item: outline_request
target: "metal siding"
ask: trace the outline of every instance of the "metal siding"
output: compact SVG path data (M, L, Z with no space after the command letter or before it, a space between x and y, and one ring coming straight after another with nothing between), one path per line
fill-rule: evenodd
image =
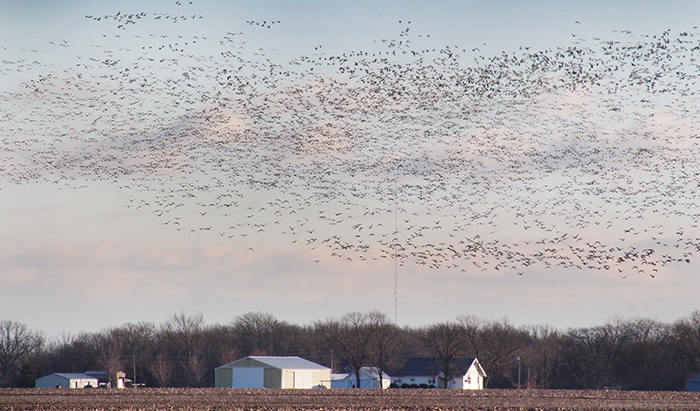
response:
M55 388L57 385L64 388L69 388L70 380L59 376L54 374L52 374L37 379L35 382L35 386L38 388Z
M231 368L219 368L215 370L215 388L231 388L233 383L233 379L232 375L233 371Z
M234 368L231 368L232 372L232 386L235 388L264 388L264 368L258 367L238 367Z
M282 388L294 388L294 372L291 370L282 370L283 374L282 375Z
M40 378L35 381L35 387L40 388L55 388L57 385L63 388L83 388L89 384L93 387L98 387L98 379L81 374L64 374L54 373Z
M317 386L321 385L327 388L331 388L331 369L325 370L313 370L313 377L312 386Z
M700 392L700 381L696 382L697 381L688 381L687 385L688 391L693 392Z
M313 370L294 370L294 388L299 389L309 389L313 387Z
M264 388L282 388L282 370L275 368L264 368Z

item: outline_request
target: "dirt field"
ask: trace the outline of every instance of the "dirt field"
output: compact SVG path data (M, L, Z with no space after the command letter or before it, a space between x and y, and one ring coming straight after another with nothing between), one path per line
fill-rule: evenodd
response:
M167 410L291 410L403 410L584 410L700 410L700 393L674 392L577 391L573 390L493 390L476 391L436 390L321 390L173 389L104 390L100 389L79 390L59 389L0 389L0 410Z

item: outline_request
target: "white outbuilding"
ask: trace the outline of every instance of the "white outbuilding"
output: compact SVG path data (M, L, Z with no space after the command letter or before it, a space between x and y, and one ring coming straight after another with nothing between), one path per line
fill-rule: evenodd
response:
M437 358L409 358L404 368L394 373L392 379L392 383L399 388L444 388L444 383L443 381L444 373ZM485 379L487 375L476 358L455 358L450 361L451 373L452 378L447 381L447 388L454 389L474 389L479 390L484 388Z
M321 365L296 356L287 357L271 356L249 356L219 367L215 368L215 387L220 388L281 388L296 389L331 388L331 369Z
M389 388L391 382L391 378L387 373L382 373L382 379L379 375L380 373L378 367L362 367L360 370L360 388L372 388L376 389L380 388L385 389ZM334 374L331 375L332 381L332 388L351 389L357 387L357 380L354 372L348 372L350 373Z
M35 382L35 388L88 388L92 387L94 388L98 387L99 381L97 377L80 373L55 373L38 378Z

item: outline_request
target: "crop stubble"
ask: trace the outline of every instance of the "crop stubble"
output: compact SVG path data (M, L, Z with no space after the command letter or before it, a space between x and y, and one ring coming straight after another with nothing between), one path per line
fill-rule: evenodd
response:
M95 389L79 390L57 389L0 389L0 410L45 410L70 411L97 410L185 410L192 411L217 410L294 411L317 410L333 411L338 410L403 410L524 410L565 410L580 411L615 410L700 410L700 393L678 392L549 390L499 390L465 391L428 389L424 390L304 390L187 388L183 389L161 389L113 390Z

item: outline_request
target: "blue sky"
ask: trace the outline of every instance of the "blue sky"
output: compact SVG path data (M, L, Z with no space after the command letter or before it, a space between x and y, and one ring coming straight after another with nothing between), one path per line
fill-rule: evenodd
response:
M431 2L203 2L156 2L0 1L1 110L9 126L0 135L5 150L0 177L0 316L54 334L121 325L126 322L161 321L174 311L201 311L209 323L224 323L247 311L269 311L279 318L300 324L353 311L380 310L394 316L394 262L390 259L349 259L330 256L329 250L299 241L288 231L315 231L320 235L355 239L352 225L330 226L318 203L294 213L312 221L271 233L273 206L249 219L249 210L261 210L271 198L264 192L228 187L216 190L163 215L156 203L165 199L164 191L196 177L182 178L166 167L156 176L120 176L113 181L65 174L76 178L66 183L32 178L16 185L7 172L20 169L28 158L47 165L52 151L33 157L43 145L15 145L33 136L60 151L77 155L100 146L97 156L119 153L118 148L91 143L92 124L114 132L123 126L144 127L144 136L159 136L187 119L179 110L164 114L179 97L139 94L117 110L115 120L105 120L90 111L91 97L69 84L93 85L105 102L100 76L115 73L102 65L81 66L97 56L142 64L138 57L162 58L165 54L145 48L197 39L179 59L180 66L216 67L224 39L232 39L250 60L267 58L284 66L303 56L327 56L386 50L386 40L411 39L413 49L450 47L463 50L461 64L467 67L475 58L497 56L503 52L542 51L605 40L658 35L669 28L674 34L693 30L700 13L697 2L561 2L557 1ZM398 323L420 325L466 315L494 318L508 317L515 324L548 324L563 328L601 324L613 316L648 317L670 322L698 308L697 260L687 264L670 264L645 273L535 266L522 270L431 268L409 261L398 268ZM536 144L561 131L563 141L571 130L565 118L590 118L594 125L587 133L616 136L640 129L663 136L666 126L674 130L674 147L693 146L695 106L683 117L658 107L641 109L621 98L623 118L598 113L597 106L607 101L595 92L546 95L516 112L534 123L525 128L515 119L500 118L503 128L495 136L524 131ZM402 179L405 213L395 223L393 215L364 220L351 210L360 225L396 224L399 235L412 233L411 227L433 217L430 211L443 216L444 230L424 231L437 242L449 240L447 212L419 202L408 187L420 179L406 175ZM619 234L629 227L615 216L628 207L608 207L589 195L579 201L588 210L606 209L600 221L614 220L609 231L592 226L580 229L580 233L617 246ZM466 227L512 244L538 240L522 227L504 230L505 222ZM559 184L564 177L553 173L530 185L532 204L553 204L562 199L544 189ZM638 211L648 218L636 228L659 229L665 237L683 227L690 236L692 217L669 217L652 224L646 211ZM96 21L84 17L143 12L151 17L121 30L112 19ZM251 119L231 114L201 133L234 133ZM486 194L474 210L491 205L510 210L504 199L515 191L477 189ZM225 211L206 209L199 203L241 193L240 207ZM432 160L455 146L447 136L437 145L420 140ZM163 91L172 67L141 74ZM386 207L387 197L375 191L354 205ZM54 100L27 92L27 80L53 91ZM395 158L413 159L410 145L386 149ZM199 175L197 182L241 182L222 175ZM196 18L175 23L152 19L155 13ZM562 216L544 220L561 231L574 226ZM380 140L393 132L375 124L379 148L391 145ZM242 238L236 224L265 227ZM691 205L695 187L688 186L678 202ZM647 183L654 175L631 171L628 176ZM324 128L345 144L355 144L332 133L344 128L337 124ZM575 177L576 184L592 184L596 179L587 174ZM646 197L631 197L632 210L641 210ZM335 163L341 155L317 156L321 164ZM265 30L247 22L280 21ZM293 86L321 87L316 80L301 80ZM498 160L486 153L482 162L498 169ZM55 77L52 87L36 81L50 73ZM505 210L498 215L505 221L519 217ZM344 79L330 67L327 78ZM373 155L359 148L360 162ZM639 121L650 110L657 120ZM152 112L163 119L151 125ZM277 166L259 167L262 175ZM283 223L294 224L296 217L289 215ZM131 150L129 162L141 155ZM464 152L478 152L465 143ZM377 184L389 193L392 185ZM546 211L533 205L533 214ZM400 36L409 27L410 38ZM316 194L311 188L299 193Z

